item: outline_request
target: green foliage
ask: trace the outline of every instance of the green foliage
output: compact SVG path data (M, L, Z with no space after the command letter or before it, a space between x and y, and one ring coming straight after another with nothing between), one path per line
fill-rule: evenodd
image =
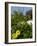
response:
M23 39L28 38L32 38L32 23L31 25L27 23L27 21L32 19L30 15L29 16L25 15L27 16L23 15L23 13L20 13L15 11L14 14L11 15L11 38L14 39ZM20 35L17 35L16 32L18 29L20 33ZM14 35L19 37L13 37L12 38L13 34L16 34Z

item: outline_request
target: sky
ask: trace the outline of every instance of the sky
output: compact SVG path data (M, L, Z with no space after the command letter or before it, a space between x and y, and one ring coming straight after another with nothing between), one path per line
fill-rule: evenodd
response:
M33 8L31 7L23 7L11 6L11 13L12 15L14 11L24 12L22 13L25 15L27 14L25 13Z

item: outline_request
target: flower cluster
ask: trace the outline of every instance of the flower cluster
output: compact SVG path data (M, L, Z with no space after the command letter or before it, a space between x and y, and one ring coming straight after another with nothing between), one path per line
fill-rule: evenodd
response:
M14 32L12 35L12 38L15 39L20 35L20 31L18 29L15 34Z

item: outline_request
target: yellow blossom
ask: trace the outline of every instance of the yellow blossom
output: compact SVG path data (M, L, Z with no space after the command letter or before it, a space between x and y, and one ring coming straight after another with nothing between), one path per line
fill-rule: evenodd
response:
M16 33L16 35L20 35L20 30L17 30Z
M17 37L16 33L13 33L12 36L13 39L17 38Z

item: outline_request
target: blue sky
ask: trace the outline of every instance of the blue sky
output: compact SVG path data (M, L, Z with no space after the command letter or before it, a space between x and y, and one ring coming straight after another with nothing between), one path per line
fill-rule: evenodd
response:
M23 7L11 6L11 11L12 15L14 11L24 12L23 13L25 16L26 12L32 9L32 7Z

